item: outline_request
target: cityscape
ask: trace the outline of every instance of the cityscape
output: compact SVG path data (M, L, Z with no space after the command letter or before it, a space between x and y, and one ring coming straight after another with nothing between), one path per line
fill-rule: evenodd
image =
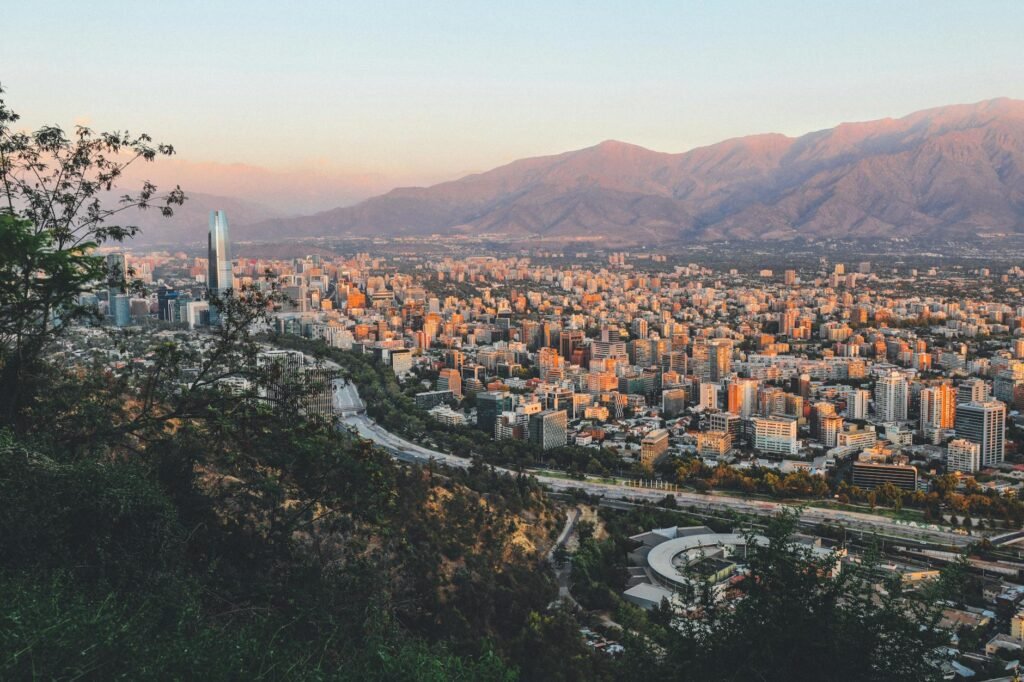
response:
M1020 680L1024 649L1024 98L1002 66L1016 43L1002 26L978 46L945 39L1020 17L1020 7L981 2L970 20L944 6L893 9L892 35L909 37L927 15L928 54L951 78L925 78L910 46L857 31L876 25L852 6L803 19L833 41L820 70L806 62L822 41L789 25L765 42L807 87L717 52L689 27L732 28L752 41L763 7L733 25L714 8L522 8L576 36L592 63L539 31L535 52L523 51L519 11L460 8L279 7L262 1L242 12L244 33L265 39L273 64L234 37L207 45L208 31L228 25L227 8L205 9L208 27L169 17L175 48L130 40L141 59L126 75L181 53L187 36L203 57L244 56L211 70L213 80L267 78L279 94L295 93L291 80L324 82L318 101L275 101L241 112L233 85L210 117L210 84L195 85L175 112L82 75L92 93L67 85L68 97L33 91L39 70L13 67L0 88L0 501L0 679L107 680L812 680ZM131 124L164 124L203 151L183 151L143 133L105 132L108 109ZM488 64L525 91L498 106L471 92ZM260 128L276 116L293 116L288 141L331 160L286 165L291 150ZM438 24L463 26L472 14L487 35L443 44ZM708 104L675 126L684 83ZM422 118L367 84L381 72ZM328 72L316 57L368 69L360 78ZM584 147L597 130L632 133L643 145L611 139ZM748 95L724 117L722 82ZM596 37L616 34L639 31L627 53ZM678 52L704 65L665 66L655 57ZM389 58L359 30L396 39ZM522 72L502 50L552 70ZM837 73L857 93L860 109L831 80ZM110 3L113 26L127 26L121 3ZM800 2L774 10L795 21ZM506 118L536 116L532 130ZM358 157L335 167L342 147ZM839 124L836 109L863 117ZM687 34L687 47L658 23Z

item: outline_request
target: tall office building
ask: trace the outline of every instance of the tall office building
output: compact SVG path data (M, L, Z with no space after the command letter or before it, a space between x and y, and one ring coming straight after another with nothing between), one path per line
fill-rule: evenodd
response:
M643 437L641 441L641 449L640 462L643 467L650 470L656 462L664 456L668 449L669 445L669 432L665 429L657 429L650 432Z
M531 415L528 422L529 438L531 442L538 445L544 450L565 446L567 442L567 412L563 410L545 410Z
M957 406L956 410L955 427L957 438L962 438L980 445L981 466L991 466L1003 462L1005 451L1005 432L1006 406L1002 402L994 400L965 403Z
M583 330L571 329L563 329L559 336L559 353L568 362L572 362L573 355L576 350L584 347L584 342L585 336Z
M127 294L117 293L112 296L110 303L110 313L115 326L122 327L130 325L131 321L130 299Z
M234 287L232 268L232 259L229 239L228 222L225 211L215 210L210 212L208 240L208 270L207 285L209 290L217 294L223 294Z
M624 359L628 357L627 354L626 343L620 339L620 332L618 328L605 326L601 330L600 339L594 340L591 345L591 355L592 359L596 359L619 358Z
M179 297L179 292L162 286L157 292L158 306L158 320L171 322L175 321L173 311L175 310L177 301Z
M492 391L478 394L476 399L477 403L477 427L494 437L498 419L502 412L513 410L514 401L512 395L503 391Z
M884 422L903 421L907 420L908 386L906 377L898 372L892 371L877 381L875 388L875 412L878 419Z
M126 284L127 272L126 258L123 253L114 253L105 256L108 293L109 301L114 295L126 293L127 289Z
M663 373L674 372L683 375L687 374L687 356L684 350L673 350L662 353L660 360Z
M437 391L451 391L454 396L462 397L462 383L461 376L458 371L452 368L445 368L440 370L436 386Z

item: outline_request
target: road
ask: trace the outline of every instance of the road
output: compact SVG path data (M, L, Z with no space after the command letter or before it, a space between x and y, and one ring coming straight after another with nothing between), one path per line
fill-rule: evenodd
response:
M553 567L559 589L559 600L567 600L575 606L579 606L570 593L571 562L567 561L561 566L555 565L554 556L557 549L564 546L574 530L581 513L578 508L573 508L567 516L565 525L559 537L556 541L548 555L548 559Z
M669 492L662 490L643 489L617 484L604 483L593 480L572 480L540 474L531 474L551 491L565 491L580 489L590 494L612 499L641 499L656 501L664 499L666 495L673 495L680 507L696 507L712 512L732 511L746 514L772 515L782 511L791 504L723 496L713 496L689 491ZM432 460L450 467L467 468L472 464L470 459L429 449L406 440L384 429L367 417L356 387L346 381L335 392L338 408L342 415L342 422L354 428L361 437L374 441L401 461L425 464ZM855 531L873 533L891 539L907 539L949 547L965 547L977 539L940 529L936 530L909 525L883 516L833 509L808 507L803 510L801 518L804 522L838 525ZM511 470L493 467L499 471L514 474Z

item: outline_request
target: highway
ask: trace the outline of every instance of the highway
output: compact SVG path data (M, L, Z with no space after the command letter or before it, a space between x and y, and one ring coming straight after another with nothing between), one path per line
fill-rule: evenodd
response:
M696 507L712 512L732 511L746 514L773 515L793 505L789 503L754 500L684 491L672 492L599 482L595 480L572 480L535 473L530 473L541 483L553 492L580 489L592 495L599 495L609 499L642 499L657 501L670 494L674 496L681 507ZM340 382L335 391L336 407L341 415L342 423L354 428L360 436L375 442L401 461L424 464L432 460L447 466L466 469L470 466L470 459L429 449L408 441L384 429L367 417L356 387L350 382ZM860 532L873 533L888 539L903 539L949 547L963 548L977 539L940 529L927 528L872 514L824 508L807 507L802 510L801 520L806 523L820 523L836 525ZM495 467L499 471L514 474L511 470Z

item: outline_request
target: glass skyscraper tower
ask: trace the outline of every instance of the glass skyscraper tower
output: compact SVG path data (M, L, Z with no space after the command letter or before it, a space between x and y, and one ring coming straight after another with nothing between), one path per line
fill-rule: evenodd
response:
M232 260L227 217L225 211L215 210L210 212L208 242L208 287L211 292L221 295L233 288Z

